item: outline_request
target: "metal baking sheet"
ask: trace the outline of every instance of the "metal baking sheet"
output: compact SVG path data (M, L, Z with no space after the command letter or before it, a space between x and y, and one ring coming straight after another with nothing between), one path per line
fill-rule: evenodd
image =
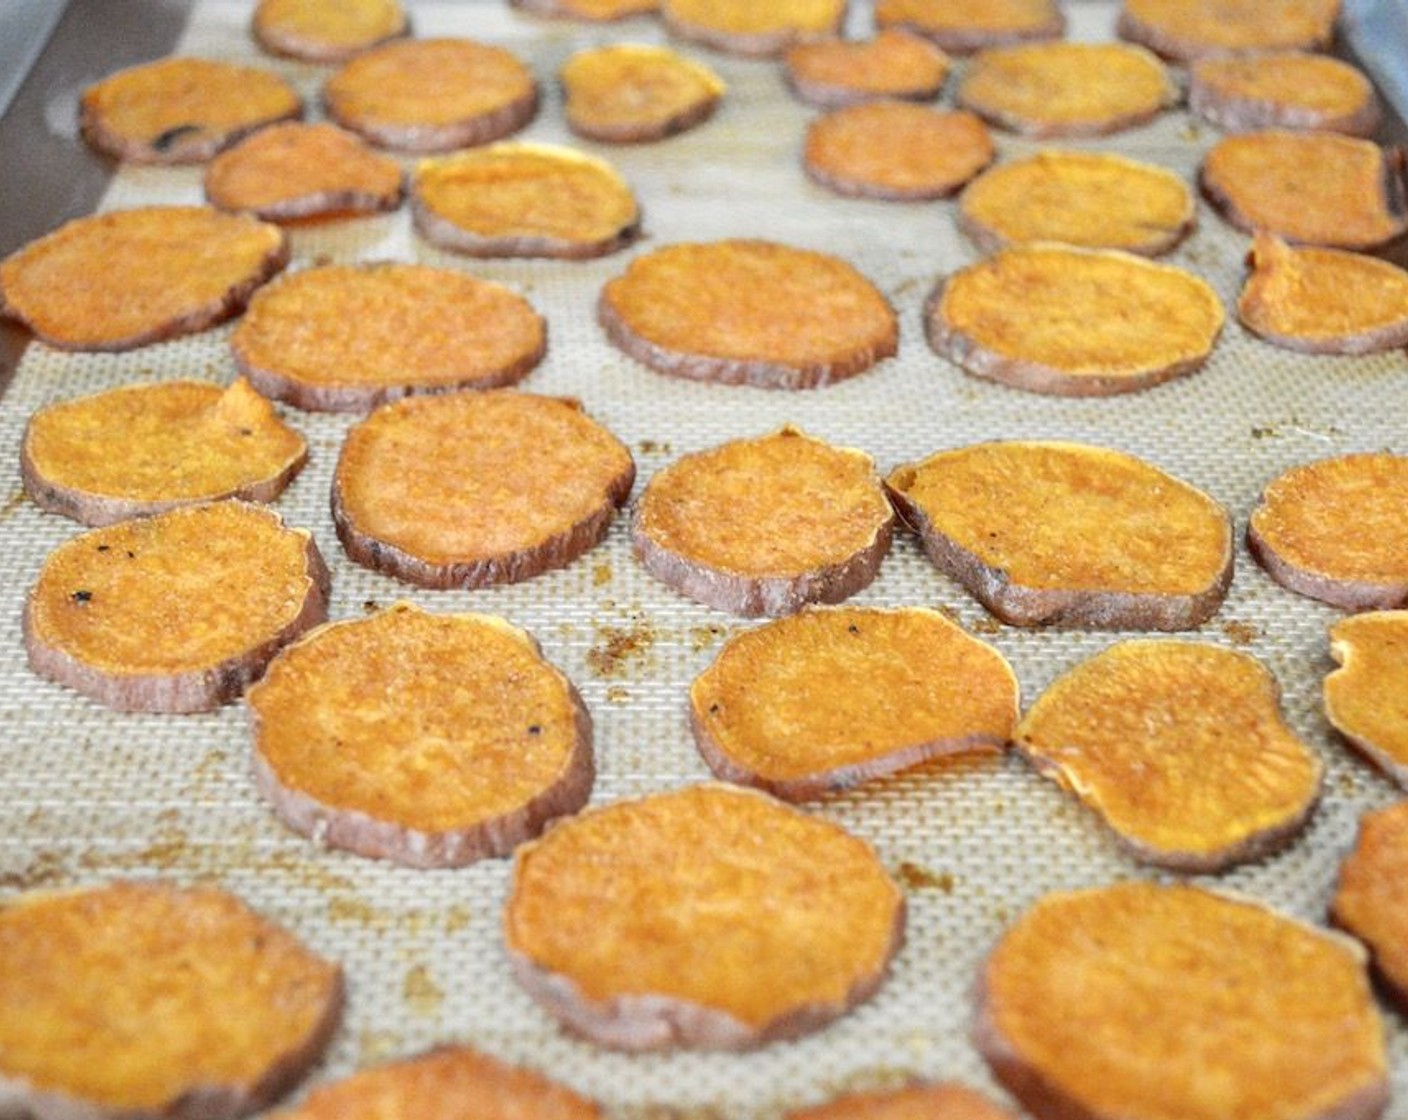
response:
M234 375L225 328L123 354L68 354L30 344L0 405L0 516L8 566L0 590L0 811L0 895L135 876L219 882L345 965L351 985L346 1021L312 1083L452 1039L543 1070L604 1102L614 1116L770 1115L845 1089L915 1075L958 1079L1002 1097L968 1040L974 970L1005 925L1045 891L1158 875L1129 860L1092 816L1014 757L985 755L938 763L817 803L812 809L868 838L909 893L909 935L889 981L874 999L822 1033L750 1054L617 1055L563 1034L509 979L498 926L510 865L499 859L457 871L419 872L316 848L278 824L252 788L243 705L192 718L115 714L32 675L19 642L22 599L49 550L78 531L70 521L38 511L21 494L16 461L25 418L39 405L127 382L194 376L226 383ZM941 448L997 437L1061 438L1105 444L1138 454L1219 497L1242 526L1261 485L1294 463L1355 449L1404 449L1408 354L1318 359L1268 347L1230 320L1211 362L1196 375L1143 393L1105 400L1046 399L973 380L931 353L921 336L920 305L936 278L976 258L954 226L954 203L898 204L839 199L806 181L797 158L811 110L789 98L776 65L688 49L725 77L729 95L710 124L657 145L615 148L579 143L615 162L643 200L646 238L626 252L594 262L474 261L439 252L412 235L407 212L293 229L294 261L417 260L504 282L522 292L549 318L549 356L523 388L576 397L633 448L641 480L683 453L791 423L827 440L868 450L883 470ZM311 440L311 463L277 506L291 523L311 529L333 568L332 617L345 619L405 597L437 610L493 611L530 630L579 686L596 720L597 804L706 779L685 721L685 689L729 635L751 624L688 602L651 580L631 558L624 517L602 546L568 568L516 586L471 592L421 592L351 565L340 551L328 512L330 476L349 417L285 413ZM767 237L844 256L887 292L903 322L900 356L832 389L794 394L693 384L656 375L609 347L593 318L597 291L633 255L665 242L739 235ZM1330 667L1325 630L1339 613L1276 587L1240 548L1230 597L1195 639L1256 653L1280 679L1287 719L1328 765L1324 800L1303 836L1282 854L1206 880L1311 920L1323 919L1339 861L1352 843L1360 813L1396 799L1394 788L1340 744L1320 714L1319 684ZM1059 673L1122 635L1018 630L997 624L902 536L860 604L941 606L1010 657L1028 702ZM531 62L545 88L543 109L524 137L570 144L553 75L574 48L614 41L662 41L658 23L643 19L604 28L535 20L488 1L413 3L419 35L465 35L510 46ZM315 106L326 69L261 56L247 34L248 2L196 0L174 50L272 66L291 78ZM1127 153L1191 175L1216 132L1178 110L1141 129L1072 146ZM1240 285L1247 242L1202 204L1198 231L1168 259L1208 278L1230 308ZM122 168L98 205L200 202L200 169ZM1408 1029L1386 1008L1396 1093L1390 1116L1408 1119ZM70 145L78 82L47 93L43 119ZM1073 37L1109 37L1113 4L1070 3ZM1037 145L997 132L1001 159L1017 158Z

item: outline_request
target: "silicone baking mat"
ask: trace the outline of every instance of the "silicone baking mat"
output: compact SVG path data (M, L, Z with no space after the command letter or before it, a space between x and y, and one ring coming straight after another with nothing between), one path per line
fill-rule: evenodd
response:
M453 1039L546 1071L626 1117L672 1113L764 1116L850 1088L916 1075L957 1079L1001 1096L968 1040L974 971L1004 926L1044 892L1156 874L1128 859L1090 814L1016 758L991 754L930 765L811 806L869 840L909 893L909 934L889 980L873 999L822 1033L748 1054L618 1055L567 1036L512 983L498 930L510 863L497 859L457 871L419 872L320 849L278 824L251 786L244 706L192 718L115 714L31 674L19 641L22 600L47 552L78 529L22 498L16 463L25 418L39 405L123 383L185 377L230 381L229 327L119 355L66 354L33 344L0 406L0 463L6 572L0 584L0 818L0 895L135 876L219 882L345 965L350 992L346 1020L314 1082ZM1402 350L1365 358L1303 357L1257 341L1230 319L1213 357L1199 374L1139 394L1104 400L1049 399L976 381L932 354L921 335L920 305L937 277L973 260L976 252L954 228L954 203L897 204L840 199L807 182L797 156L812 111L789 97L776 63L728 58L685 46L727 80L729 94L711 123L659 144L614 148L578 143L611 159L635 187L644 208L645 238L625 252L594 262L476 261L442 253L413 236L407 212L293 229L293 269L324 261L415 260L501 281L524 293L549 319L549 354L523 388L578 398L634 450L642 483L680 454L790 423L833 442L867 449L883 470L939 449L1002 436L1083 440L1131 451L1216 495L1242 526L1261 485L1292 464L1357 449L1404 448L1408 358ZM493 611L528 629L578 685L596 720L597 804L707 779L685 725L685 689L729 635L750 624L687 601L647 577L631 557L624 515L601 546L570 567L516 586L469 592L422 592L348 563L327 513L331 470L350 417L285 412L311 442L311 462L277 506L289 522L312 530L333 569L332 617L349 618L404 597L440 611ZM598 289L634 255L669 241L763 236L844 256L888 293L903 322L900 356L832 389L792 394L694 384L657 375L610 348L593 318ZM1395 799L1392 785L1344 749L1320 714L1319 684L1330 667L1325 631L1338 612L1276 587L1241 548L1228 601L1192 638L1255 653L1281 681L1287 719L1328 765L1324 799L1303 835L1283 853L1207 881L1320 921L1361 812ZM998 625L902 535L860 604L940 606L1010 657L1028 702L1055 676L1121 635L1028 631ZM554 74L572 49L615 41L662 41L652 19L601 27L529 19L496 2L412 4L418 35L466 35L514 48L543 82L544 107L523 137L570 144ZM248 3L198 2L179 52L262 64L288 75L308 97L312 117L326 69L262 56L247 35ZM1071 146L1124 152L1191 175L1216 132L1176 110L1146 127ZM1200 202L1199 229L1169 259L1206 277L1231 307L1248 243ZM200 169L123 168L101 207L201 201ZM1387 1009L1398 1117L1408 1117L1408 1030ZM1071 4L1072 37L1108 38L1114 5ZM1032 152L1034 143L995 133L1002 160ZM78 90L50 118L70 129ZM865 9L853 13L854 31L869 29Z

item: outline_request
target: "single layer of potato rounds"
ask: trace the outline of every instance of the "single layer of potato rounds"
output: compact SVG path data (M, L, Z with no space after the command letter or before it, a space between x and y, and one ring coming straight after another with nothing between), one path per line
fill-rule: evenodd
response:
M1005 623L1024 626L1057 625L1100 629L1180 630L1198 626L1218 609L1232 578L1234 544L1231 517L1212 497L1133 456L1105 448L1058 442L1013 441L983 443L935 454L892 472L885 484L904 522L919 533L930 559Z
M267 400L240 378L227 388L206 382L184 381L129 385L40 408L28 421L21 449L21 474L26 494L40 507L96 527L185 505L231 497L264 503L277 498L308 458L305 438L281 421Z
M761 438L737 440L683 457L654 475L637 504L632 536L636 555L651 574L688 597L715 608L748 617L789 615L808 603L838 603L871 583L890 545L893 518L870 456L854 449L836 448L789 427Z
M1283 721L1277 683L1260 662L1243 653L1191 641L1124 641L1085 661L1058 678L1025 714L1013 737L1017 747L1039 771L1091 807L1140 861L1186 871L1217 871L1280 848L1300 830L1319 798L1323 766Z
M1354 66L1329 56L1296 51L1285 51L1199 58L1189 66L1189 108L1222 129L1233 132L1272 128L1284 128L1331 131L1366 137L1373 135L1380 117L1379 100L1368 78Z
M487 143L517 131L532 119L538 108L538 87L530 69L507 49L462 38L393 41L353 58L328 80L323 89L323 102L331 119L381 146L409 152L436 152Z
M1299 465L1278 476L1265 489L1248 522L1247 539L1252 554L1275 581L1293 591L1350 610L1388 609L1408 604L1408 523L1402 513L1408 500L1408 458L1385 452L1343 455Z
M666 27L672 35L731 53L751 57L778 56L793 44L840 34L846 14L846 0L752 0L661 0L660 11Z
M503 391L410 397L381 407L349 431L336 467L332 502L338 535L353 561L420 586L470 588L522 580L567 564L599 542L634 482L634 464L625 445L583 412L576 401Z
M410 263L317 266L291 275L257 295L230 338L235 363L261 392L305 409L327 411L365 411L393 399L412 394L499 387L519 381L542 360L547 342L544 319L520 296L506 288L453 271Z
M511 1117L515 1120L600 1120L601 1110L596 1103L530 1069L511 1066L462 1045L443 1045L423 1054L369 1068L313 1090L301 1104L271 1115L269 1120L460 1120L473 1116Z
M873 101L835 110L815 120L807 129L802 159L808 177L839 194L905 201L937 199L953 194L994 159L995 149L985 124L975 115L965 111L943 111L899 100Z
M1204 280L1187 271L1115 250L1094 250L1050 244L1032 244L1008 248L940 280L925 307L926 334L933 350L975 376L1031 392L1070 396L1101 396L1143 390L1199 369L1212 351L1225 319L1220 297Z
M977 749L1001 749L1010 737L1018 715L1018 683L1002 655L935 611L916 607L893 610L857 608L814 609L744 632L729 640L690 688L690 723L698 748L716 775L796 802L850 787L942 755Z
M598 257L621 249L638 235L641 215L635 195L617 170L607 161L562 146L508 142L419 162L412 180L411 208L415 230L438 247L482 257L550 257L574 259Z
M1053 0L877 0L875 14L877 26L881 28L899 27L911 30L933 41L944 50L964 54L986 48L1036 40L1059 39L1065 32L1065 21L1060 6Z
M582 20L596 23L617 21L658 11L661 0L509 0L511 6L538 16Z
M396 209L403 195L403 174L397 161L374 152L353 135L331 124L287 123L263 129L216 157L207 169L204 181L205 197L220 210L248 212L267 220L286 221L327 214L376 212Z
M248 695L253 724L255 782L290 828L329 846L416 867L455 867L509 852L555 817L581 808L590 794L594 774L590 717L570 681L544 659L535 640L495 616L463 614L437 615L402 602L373 616L321 626L281 652Z
M286 236L278 227L246 216L222 214L206 207L151 207L110 212L72 220L0 260L0 310L25 323L42 341L66 350L123 350L206 329L240 311L252 291L285 266L289 251Z
M1116 249L1151 257L1170 251L1194 228L1197 206L1191 190L1179 175L1162 168L1111 153L1043 150L1031 156L998 165L974 180L961 195L958 221L961 228L983 252L993 253L1009 245L1048 241L1082 247Z
M1327 720L1353 745L1402 787L1408 788L1408 611L1379 611L1339 620L1330 629L1330 651L1339 668L1327 675L1322 691ZM1402 974L1408 978L1408 967Z
M84 90L80 101L79 122L83 136L95 149L119 159L142 163L177 164L202 162L257 128L302 116L302 99L283 78L272 72L225 62L194 58L167 58L121 70Z
M938 97L952 64L941 49L922 37L903 30L886 28L867 40L828 39L794 45L784 54L785 77L791 89L802 101L824 108L837 108L885 98L925 101Z
M955 1083L919 1082L896 1089L852 1092L845 1093L819 1105L793 1110L786 1114L785 1120L1014 1120L1011 1113L993 1103L976 1091Z
M630 1051L668 1048L742 1049L816 1030L870 996L880 985L903 936L905 900L869 845L831 823L783 805L762 793L719 785L701 785L593 809L562 821L541 838L519 848L503 926L516 978L552 1015L597 1043Z
M1368 946L1373 969L1401 1007L1408 1007L1408 802L1401 801L1382 809L1367 813L1361 818L1356 846L1342 862L1331 912L1332 920Z
M1408 231L1403 152L1397 149L1387 152L1371 141L1334 134L1271 130L1227 136L1206 152L1200 172L1201 187L1230 223L1246 232L1265 231L1295 243L1364 250L1379 246Z
M339 1020L342 1002L341 971L231 895L213 888L182 889L153 883L121 882L81 891L25 893L0 907L0 1096L22 1114L52 1120L62 1117L159 1117L225 1120L264 1108L294 1084L319 1057Z
M1045 42L984 50L971 61L956 92L957 104L974 111L994 125L1031 137L1092 136L1120 131L1145 123L1178 100L1178 90L1161 61L1141 47L1114 43L1103 44Z
M399 0L259 0L252 19L252 35L261 46L273 53L314 62L340 62L386 41L409 34L409 22Z
M690 129L710 118L725 91L725 85L711 69L666 47L637 44L617 44L582 50L572 55L558 72L565 96L564 112L569 126L578 135L603 142L632 143L656 140Z
M1262 50L1321 49L1330 46L1341 0L1125 0L1117 24L1118 35L1147 46L1164 56L1181 62L1205 56Z
M1274 236L1258 233L1251 256L1252 271L1243 287L1237 307L1239 318L1246 327L1273 344L1290 349L1319 354L1362 354L1408 345L1408 273L1394 265L1374 257L1333 249L1293 248Z
M898 351L898 327L895 313L884 296L848 263L829 255L760 240L738 239L706 243L680 243L652 251L633 260L625 273L603 286L597 315L610 340L624 352L661 373L706 381L780 389L814 389L857 374Z
M1193 887L1131 882L1077 892L1048 894L1007 929L980 973L976 1042L997 1076L1039 1120L1226 1120L1237 1117L1285 1120L1374 1120L1387 1103L1389 1092L1383 1025L1374 1004L1362 953L1349 939L1283 916L1252 899L1232 898Z

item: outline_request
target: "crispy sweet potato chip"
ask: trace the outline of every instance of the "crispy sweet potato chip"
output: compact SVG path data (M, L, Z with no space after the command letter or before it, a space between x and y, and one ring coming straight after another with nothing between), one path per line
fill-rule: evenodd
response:
M1142 43L1165 57L1185 61L1208 55L1271 49L1323 49L1331 43L1341 0L1124 0L1119 16L1118 33L1125 38Z
M883 29L870 40L829 39L794 45L785 53L785 76L792 90L804 101L827 109L887 98L926 101L938 97L952 64L941 49L921 36L899 29Z
M1383 809L1363 814L1355 847L1342 862L1331 910L1331 920L1368 946L1373 968L1401 1007L1408 1007L1408 888L1408 802L1400 801Z
M582 20L592 22L611 22L658 11L661 0L509 0L512 6L539 16Z
M786 1114L786 1120L1013 1120L1012 1115L977 1092L959 1084L942 1082L926 1083L920 1082L899 1089L845 1093L819 1105L794 1110Z
M252 19L252 32L257 42L273 53L315 62L340 62L386 41L406 35L410 29L406 14L399 0L259 0Z
M198 1116L226 1120L266 1106L290 1087L320 1056L342 1011L342 981L339 969L227 893L211 888L181 889L157 884L121 882L88 890L22 895L0 908L0 1079L5 1085L7 1105L33 1108L33 1116Z
M964 54L985 48L1036 40L1056 39L1064 35L1065 21L1060 6L1053 0L877 0L875 14L877 26L884 28L897 27L911 30L926 37L945 50Z
M778 55L795 43L839 34L846 12L846 0L769 0L765 4L752 0L661 0L660 11L666 27L673 35L727 52L753 57Z
M1377 611L1339 620L1330 629L1330 652L1340 667L1326 677L1322 692L1327 720L1351 743L1401 786L1408 788L1408 611Z
M1380 118L1379 102L1372 84L1357 67L1336 58L1299 51L1278 51L1200 58L1189 65L1189 108L1226 131L1284 128L1332 131L1367 137L1373 134Z
M565 96L564 112L569 126L578 135L605 142L626 143L656 140L694 127L711 117L727 87L711 69L666 47L636 44L616 44L579 51L569 58L558 73Z
M503 928L516 977L545 1008L572 1028L603 1045L632 1050L684 1047L740 1049L809 1032L840 1016L876 991L902 938L905 901L869 846L830 822L804 814L758 792L717 785L701 785L593 809L567 819L517 852Z

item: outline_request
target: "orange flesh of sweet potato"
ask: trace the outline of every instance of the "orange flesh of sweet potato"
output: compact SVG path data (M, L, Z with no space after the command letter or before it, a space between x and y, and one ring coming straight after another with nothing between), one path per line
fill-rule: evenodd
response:
M1383 979L1400 1006L1408 1006L1408 938L1408 893L1404 886L1408 881L1408 803L1400 802L1362 816L1355 846L1342 862L1331 910L1332 921L1359 939L1368 948L1376 973Z
M710 69L667 48L635 44L620 44L576 52L563 66L559 76L564 90L566 119L574 132L591 138L619 142L655 139L678 132L708 118L726 90L724 84Z
M1408 611L1379 611L1354 616L1337 621L1330 629L1330 650L1339 667L1326 677L1323 690L1324 710L1330 723L1401 786L1408 787ZM1401 974L1408 980L1408 967Z

